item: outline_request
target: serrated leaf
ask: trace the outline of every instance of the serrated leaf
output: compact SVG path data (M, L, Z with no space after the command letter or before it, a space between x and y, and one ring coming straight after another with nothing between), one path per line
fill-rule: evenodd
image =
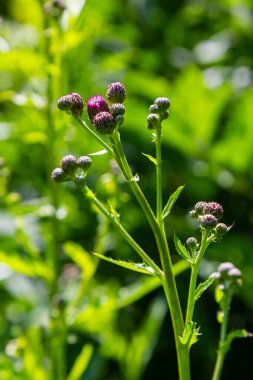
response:
M152 275L156 274L155 273L153 269L145 264L146 263L136 263L128 262L120 260L116 260L97 253L92 253L101 259L107 261L111 263L122 267L127 269L142 273Z
M189 321L186 326L184 330L183 335L182 337L179 337L181 344L186 345L188 348L189 349L192 345L198 341L199 330L200 329L196 327L196 323L192 321Z
M154 165L157 165L157 161L156 158L153 157L153 156L146 154L142 152L142 156L143 155L149 159Z
M103 149L105 150L97 151L99 152L90 153L89 156L98 156L103 155L107 153L107 150Z
M168 201L163 210L163 219L165 219L169 214L171 210L174 205L180 194L184 188L184 186L179 186L176 191L171 195Z
M174 242L176 250L179 255L186 260L190 262L192 261L191 257L187 250L182 244L179 238L177 237L175 233L174 234Z
M194 300L195 302L200 298L203 293L213 282L215 280L215 276L211 276L204 282L199 284L196 290L195 291Z

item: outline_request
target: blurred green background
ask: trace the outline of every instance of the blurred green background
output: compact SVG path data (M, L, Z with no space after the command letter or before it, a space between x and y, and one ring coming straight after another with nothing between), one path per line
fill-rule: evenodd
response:
M168 96L171 101L171 116L164 124L163 178L165 199L180 185L185 184L185 188L168 221L167 228L173 259L177 260L172 242L174 229L182 240L199 232L187 214L197 201L219 201L224 207L224 223L235 225L222 242L209 247L200 275L205 279L222 261L231 261L243 271L244 284L232 305L230 327L253 331L253 169L253 87L253 5L251 0L200 0L196 1L144 0L70 0L62 3L34 0L0 0L0 173L0 287L1 297L0 310L0 378L4 380L23 379L62 379L75 380L176 379L176 365L170 321L160 288L149 293L135 303L124 301L124 291L128 294L147 280L106 263L99 263L88 253L95 250L115 258L136 259L131 250L102 218L97 216L78 191L70 184L56 186L51 182L50 173L64 154L85 155L100 149L71 117L57 109L56 102L60 96L70 92L79 92L84 100L95 94L105 95L109 81L123 81L127 90L125 123L120 131L126 154L133 169L140 177L140 185L153 206L155 193L155 175L153 165L140 153L155 154L150 132L145 127L149 106L157 96ZM88 181L102 199L111 199L120 211L123 223L138 241L156 259L157 255L154 241L146 221L125 185L117 176L106 156L94 156ZM194 380L210 378L217 345L218 327L216 320L216 306L211 289L203 296L197 307L195 318L201 327L200 341L192 350L192 371ZM253 348L251 339L236 341L226 359L222 379L249 380L253 378L252 356ZM181 297L185 301L190 272L186 271L177 277ZM150 289L158 285L149 283Z

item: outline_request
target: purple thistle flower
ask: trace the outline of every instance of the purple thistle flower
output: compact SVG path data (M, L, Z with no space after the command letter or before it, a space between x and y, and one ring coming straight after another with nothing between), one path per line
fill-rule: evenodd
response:
M101 96L100 95L97 95L90 97L87 102L87 112L90 120L93 124L93 121L96 115L101 112L110 112L109 106L105 99Z
M199 220L202 228L208 229L212 229L212 228L216 227L217 223L217 220L215 216L211 214L205 214L207 215L200 216Z

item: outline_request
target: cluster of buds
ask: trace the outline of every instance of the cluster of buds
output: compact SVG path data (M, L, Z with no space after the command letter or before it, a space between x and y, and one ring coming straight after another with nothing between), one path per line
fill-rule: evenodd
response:
M170 106L170 101L168 98L164 97L159 97L153 102L155 103L151 105L149 109L150 112L147 117L147 128L150 129L157 129L161 122L163 120L167 119L169 116L169 112L168 110Z
M126 96L126 92L123 84L119 82L109 84L106 94L109 104L102 96L98 95L90 97L87 102L87 110L88 116L91 122L99 134L112 134L116 127L122 124L124 120L123 116L125 112L125 108L122 103L124 102Z
M87 172L91 165L92 161L90 157L86 156L82 156L77 159L75 156L71 155L67 155L62 158L59 168L55 168L52 173L51 176L52 180L59 183L64 182L71 181L75 181L79 178L85 178Z
M220 238L228 232L229 228L226 224L219 222L223 215L223 207L219 203L215 202L205 202L201 201L195 205L194 210L190 211L189 215L194 218L198 218L201 228L204 229L211 230L215 234L217 238Z
M241 271L230 262L225 262L220 264L217 270L217 273L215 273L215 277L217 281L219 289L223 291L234 290L242 285L242 275Z
M124 120L125 107L122 105L126 97L126 91L123 84L119 82L109 83L106 95L108 102L100 95L91 96L88 100L86 108L89 119L99 134L112 134L116 127L122 124ZM81 117L84 109L84 103L80 95L75 93L71 93L60 98L57 103L59 109L75 116Z

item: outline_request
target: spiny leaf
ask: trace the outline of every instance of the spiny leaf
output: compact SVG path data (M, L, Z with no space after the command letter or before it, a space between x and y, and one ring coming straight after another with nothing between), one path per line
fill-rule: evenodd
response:
M157 165L157 161L156 158L153 157L153 156L143 153L142 154L146 157L155 165Z
M191 257L187 250L182 244L179 238L177 237L175 233L174 234L174 242L176 250L179 255L186 260L190 262L192 261Z
M194 301L196 302L201 296L206 289L212 284L215 279L215 275L211 275L205 282L199 284L196 290L195 289Z
M146 263L136 263L128 262L120 260L116 260L97 253L94 253L94 255L95 255L101 259L107 261L111 263L122 267L127 269L142 273L152 275L156 274L155 273L153 269L145 264Z
M176 191L171 195L168 201L163 210L163 219L165 219L169 214L176 201L178 198L184 187L185 186L179 186Z

